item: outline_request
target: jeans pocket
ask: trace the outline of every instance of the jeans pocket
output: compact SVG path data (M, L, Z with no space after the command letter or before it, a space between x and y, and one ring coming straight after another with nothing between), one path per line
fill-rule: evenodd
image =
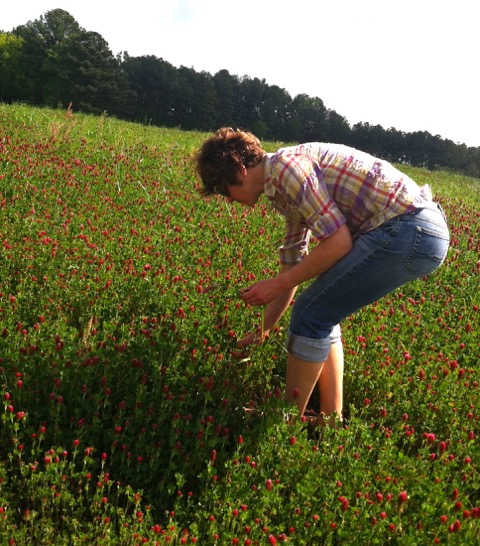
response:
M429 274L439 267L445 259L449 248L449 242L448 231L446 234L434 227L416 226L415 240L411 251L404 262L404 267L416 278Z

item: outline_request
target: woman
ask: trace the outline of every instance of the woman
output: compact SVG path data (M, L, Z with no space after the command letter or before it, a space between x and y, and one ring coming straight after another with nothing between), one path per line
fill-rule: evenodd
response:
M355 149L338 144L310 143L280 149L275 153L266 153L257 138L251 133L223 127L204 142L196 156L197 171L203 183L201 195L221 194L229 201L253 207L263 193L286 219L286 234L280 253L281 270L277 276L257 282L243 291L241 297L246 304L265 306L263 332L258 328L237 343L243 348L261 341L286 310L300 284L315 279L296 300L292 310L287 342L286 400L297 404L299 414L303 415L315 384L320 388L320 416L341 417L343 402L343 353L339 324L348 316L408 282L431 273L445 260L449 244L449 234L445 217L439 205L433 202L429 186L421 187L387 162ZM309 251L311 236L316 245Z

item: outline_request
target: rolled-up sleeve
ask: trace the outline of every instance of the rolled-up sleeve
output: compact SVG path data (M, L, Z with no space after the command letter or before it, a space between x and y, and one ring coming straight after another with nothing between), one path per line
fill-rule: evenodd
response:
M284 265L293 265L299 263L308 253L308 247L311 235L310 230L305 226L294 221L287 219L286 226L286 231L283 245L279 248L280 256L280 262Z

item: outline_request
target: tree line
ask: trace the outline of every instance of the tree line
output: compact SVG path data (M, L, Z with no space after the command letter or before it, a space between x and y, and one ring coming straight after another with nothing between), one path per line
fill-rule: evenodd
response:
M289 142L323 141L347 144L391 161L434 169L449 169L476 177L480 177L480 148L468 147L425 131L406 132L362 122L350 126L345 117L326 107L320 98L300 94L292 98L286 90L275 85L268 85L264 79L232 75L225 69L212 74L183 66L177 68L167 61L152 55L131 58L126 51L115 57L100 34L83 29L69 13L60 8L47 12L38 19L17 27L11 31L0 31L0 100L7 103L24 102L32 105L65 108L71 105L76 110L93 114L107 113L120 119L167 127L177 127L187 130L212 131L221 126L240 127L253 132L261 139Z

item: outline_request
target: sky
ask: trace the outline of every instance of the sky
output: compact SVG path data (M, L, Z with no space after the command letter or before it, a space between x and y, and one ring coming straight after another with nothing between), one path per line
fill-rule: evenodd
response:
M178 67L183 66L212 74L226 68L231 75L255 77L285 89L292 97L301 94L320 98L326 107L345 117L350 125L361 122L407 132L422 131L474 147L480 147L480 88L478 66L480 39L476 2L469 0L162 0L144 0L107 2L99 0L24 0L6 3L0 11L0 30L7 31L36 19L53 9L65 9L85 30L97 32L105 39L114 55L126 51L131 56L153 55Z

